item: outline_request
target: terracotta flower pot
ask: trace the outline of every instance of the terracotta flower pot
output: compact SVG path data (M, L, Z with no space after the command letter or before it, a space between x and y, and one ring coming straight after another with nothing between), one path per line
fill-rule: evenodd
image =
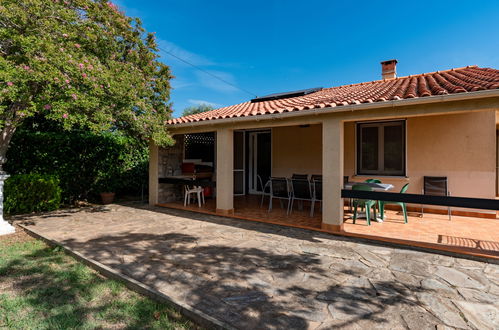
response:
M114 201L115 195L115 193L113 192L104 192L100 193L102 204L110 204Z

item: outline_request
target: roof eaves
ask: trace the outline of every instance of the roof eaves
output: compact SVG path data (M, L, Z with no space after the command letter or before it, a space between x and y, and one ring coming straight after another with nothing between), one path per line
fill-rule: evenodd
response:
M369 103L338 105L331 104L331 106L320 108L314 108L304 111L293 111L268 114L264 114L257 116L245 116L229 118L225 117L220 119L204 120L193 122L187 122L176 124L169 124L165 126L172 129L188 127L218 125L233 122L270 120L284 118L301 116L318 115L329 113L338 112L354 111L372 109L393 107L443 102L466 100L494 97L499 97L499 89L494 89L490 90L482 90L470 92L459 93L428 96L395 100L391 100Z

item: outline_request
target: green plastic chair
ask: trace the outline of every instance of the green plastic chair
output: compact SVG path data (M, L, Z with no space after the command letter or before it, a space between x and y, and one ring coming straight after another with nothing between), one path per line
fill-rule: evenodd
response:
M403 212L404 218L404 222L407 223L408 221L407 217L407 213L406 204L402 202L382 201L380 201L380 209L381 217L384 221L384 206L388 204L398 205L401 206ZM408 183L404 185L401 190L400 193L404 193L407 191L409 184L410 183Z
M368 183L382 183L382 181L378 179L367 179L363 182ZM378 212L381 208L380 201L377 201Z
M368 225L372 224L370 222L370 211L372 207L374 211L374 216L376 219L376 205L377 201L373 200L355 199L353 201L354 214L353 217L353 221L354 225L356 223L357 215L357 209L360 205L361 208L365 208L367 223ZM357 185L353 185L352 190L365 191L372 191L372 188L369 186L361 184L355 184Z

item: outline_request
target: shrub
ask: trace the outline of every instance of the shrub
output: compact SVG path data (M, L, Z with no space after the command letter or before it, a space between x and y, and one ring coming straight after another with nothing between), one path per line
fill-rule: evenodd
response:
M61 202L61 189L59 186L59 181L57 177L53 175L29 174L22 174L18 175L13 175L6 180L4 192L5 197L4 210L7 214L20 214L44 211L49 211L57 209Z
M7 173L16 174L36 173L56 175L59 179L62 190L62 202L71 203L76 200L97 199L100 192L112 190L118 194L139 195L143 186L147 192L148 172L148 151L147 142L134 140L112 132L97 134L82 130L38 132L26 129L16 132L7 155L8 162L3 166Z

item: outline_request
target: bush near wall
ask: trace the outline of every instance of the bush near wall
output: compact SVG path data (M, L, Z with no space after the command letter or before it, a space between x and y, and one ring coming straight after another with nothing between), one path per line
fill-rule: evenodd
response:
M94 134L84 130L44 132L28 130L19 130L14 136L7 154L7 162L4 167L8 174L19 174L36 173L54 175L59 178L62 191L62 202L71 203L77 200L97 200L99 192L112 191L118 194L140 194L143 188L147 192L148 150L146 141L138 141L110 132L102 134Z
M21 174L17 175L13 175L6 180L4 191L5 195L4 208L5 213L10 214L22 214L34 212L49 211L55 210L59 208L61 201L61 189L59 186L59 181L57 177L53 175L31 174Z

